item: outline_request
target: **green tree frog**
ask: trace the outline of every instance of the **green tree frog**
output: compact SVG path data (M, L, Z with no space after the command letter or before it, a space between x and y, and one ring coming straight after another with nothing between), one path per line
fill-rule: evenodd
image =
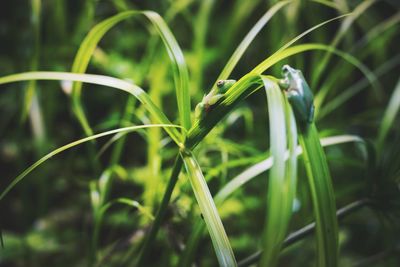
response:
M304 77L301 71L293 68L288 65L284 65L282 68L282 75L285 77L279 81L279 85L284 90L293 109L296 119L301 123L305 123L309 124L313 121L314 113L313 95L311 90Z
M216 84L216 85L208 94L203 97L202 101L198 104L197 105L195 109L195 115L196 119L202 119L205 115L210 109L210 108L220 100L221 100L224 95L228 90L236 81L237 80L219 80Z

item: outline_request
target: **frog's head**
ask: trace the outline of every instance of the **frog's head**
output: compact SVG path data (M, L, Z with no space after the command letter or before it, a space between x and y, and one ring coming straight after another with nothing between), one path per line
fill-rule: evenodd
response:
M284 78L279 82L280 86L284 89L286 90L290 90L290 88L299 88L301 87L298 83L304 80L304 78L301 71L293 68L288 65L284 65L282 68L282 74Z
M218 89L219 94L220 93L224 93L237 81L235 80L230 79L228 80L221 80L217 81L216 85Z

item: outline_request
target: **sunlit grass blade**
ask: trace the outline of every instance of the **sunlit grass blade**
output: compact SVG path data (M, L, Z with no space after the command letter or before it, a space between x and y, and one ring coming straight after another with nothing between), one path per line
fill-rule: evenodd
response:
M316 226L317 252L317 265L321 267L336 267L338 263L338 230L336 214L336 208L335 197L331 178L325 154L320 143L318 133L314 123L311 123L307 129L300 133L299 140L303 150L303 158L307 173L313 206L315 216Z
M299 53L315 50L321 50L330 51L335 54L336 54L355 66L365 75L372 85L378 88L376 76L364 65L351 55L331 47L321 44L304 44L296 46L290 47L285 50L278 52L264 60L249 73L244 76L229 89L223 101L214 109L210 111L208 115L201 121L196 121L188 133L188 137L186 140L186 147L193 148L212 128L227 112L227 110L232 109L235 104L239 102L257 89L261 88L259 75L281 60Z
M361 71L372 86L376 91L381 90L381 86L378 81L378 79L374 73L367 67L361 62L350 54L344 52L332 47L321 44L304 44L291 47L278 53L271 56L265 60L250 72L253 73L261 73L268 69L275 64L280 61L286 58L303 52L315 50L320 50L329 51L334 54L339 56L354 66ZM327 96L328 90L324 90L316 95L314 103L315 103L316 115L317 115L321 104L326 96Z
M297 142L297 132L293 114L290 105L284 100L282 92L277 84L266 79L263 79L268 102L269 125L270 135L270 147L271 155L274 163L270 171L267 198L267 211L266 224L264 228L263 244L264 252L262 255L260 265L263 266L276 266L282 245L286 235L292 212L293 203L295 195L297 172L297 159L295 150ZM287 148L287 143L289 143L289 150L290 158L285 165L285 152Z
M84 138L78 140L58 148L47 154L30 166L24 171L14 179L12 181L7 187L0 195L0 201L6 196L11 189L12 189L23 179L30 173L42 164L56 155L64 151L86 142L102 137L109 135L111 135L122 132L135 131L139 129L149 128L156 127L161 127L165 129L168 128L181 128L181 126L169 124L151 124L149 125L143 125L121 128L117 129L97 134Z
M233 178L216 194L215 198L215 202L218 204L222 203L227 198L234 192L257 176L268 170L272 167L273 163L272 157L269 157L264 160L248 168ZM352 135L340 135L336 136L326 137L320 140L323 147L346 143L351 142L363 142L365 141L358 136ZM302 150L299 145L296 150L297 156L301 154ZM285 153L285 159L287 160L289 155L288 153Z
M65 80L76 81L95 84L106 86L122 90L131 94L137 98L153 116L159 120L159 123L166 124L172 124L161 110L155 105L147 94L139 87L124 80L102 75L82 74L77 74L65 72L27 72L0 77L0 84L4 84L14 82L30 80L58 80L60 81ZM181 135L176 129L167 127L164 129L177 144L181 144Z
M271 18L280 10L292 1L280 1L270 8L257 22L247 34L239 45L234 52L226 64L224 68L220 74L217 80L226 79L228 78L235 67L249 46L262 29L263 29Z
M365 76L376 90L380 90L380 86L376 77L365 65L352 55L337 49L333 47L322 44L312 43L308 44L304 44L290 47L271 56L266 59L251 71L251 73L256 73L260 74L278 62L286 58L294 55L300 53L312 50L321 50L328 51L339 56L360 70Z
M218 261L220 266L232 267L237 265L233 252L221 220L210 192L199 165L190 151L185 149L181 153L188 175L193 190L198 204L211 238Z
M272 167L273 163L272 157L271 156L253 165L234 177L215 195L214 200L217 206L219 206L236 191L245 186L249 182ZM184 267L190 266L200 240L204 232L205 228L204 222L200 221L197 221L189 238L187 244L185 251L181 260L179 266ZM336 136L332 136L323 138L320 140L323 147L347 143L351 142L358 143L364 143L364 140L358 136L352 135L340 135ZM296 152L296 156L301 155L302 151L301 147L297 145ZM285 160L288 160L289 155L288 150L285 154Z
M328 20L322 22L310 28L305 31L288 42L284 45L272 55L271 56L271 57L278 54L282 51L289 47L296 42L308 34L325 25L332 22L346 17L351 15L351 13L347 13L349 14L344 14Z
M381 150L386 137L391 127L395 126L394 122L396 115L397 115L400 108L400 79L399 79L395 88L390 98L390 100L385 111L378 133L378 139L377 144L378 150Z
M178 102L178 107L181 121L185 129L189 129L191 124L190 117L190 102L189 91L188 72L183 54L173 35L164 21L156 12L150 11L139 11L134 10L123 12L105 20L94 27L88 34L82 43L75 58L72 68L72 72L77 73L85 73L93 53L102 37L114 26L120 22L136 16L144 16L151 22L160 36L166 48L172 64L173 73L176 89L176 94ZM82 83L75 83L73 87L73 106L79 120L87 134L92 132L83 111L80 98Z
M187 137L185 141L185 147L192 149L207 135L220 120L232 110L235 105L252 93L256 90L262 87L260 75L253 74L249 74L244 76L234 84L225 94L223 101L214 107L209 111L205 117L200 120L196 120L192 127L189 131Z

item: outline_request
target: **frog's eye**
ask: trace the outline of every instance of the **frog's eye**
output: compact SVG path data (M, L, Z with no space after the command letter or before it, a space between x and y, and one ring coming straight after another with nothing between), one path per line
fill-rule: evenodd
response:
M284 65L282 68L282 75L286 76L289 72L291 67L288 65Z
M219 82L218 80L216 84L217 86L217 87L221 88L225 83L225 81L223 80L219 80Z

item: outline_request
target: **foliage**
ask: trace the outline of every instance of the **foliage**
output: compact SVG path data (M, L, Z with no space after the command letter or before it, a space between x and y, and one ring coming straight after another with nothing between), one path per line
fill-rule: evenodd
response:
M400 155L399 108L400 79L398 71L400 63L399 37L400 7L396 1L329 1L321 0L299 1L200 1L190 0L137 2L124 0L102 1L31 0L22 5L7 1L1 10L0 90L0 163L2 174L0 181L0 266L217 266L247 266L254 264L265 266L399 266ZM285 93L278 85L284 63L302 71L314 94L315 118L309 125L297 120ZM194 118L194 108L209 91L215 89L217 80L237 79L217 103L206 109L204 118Z

